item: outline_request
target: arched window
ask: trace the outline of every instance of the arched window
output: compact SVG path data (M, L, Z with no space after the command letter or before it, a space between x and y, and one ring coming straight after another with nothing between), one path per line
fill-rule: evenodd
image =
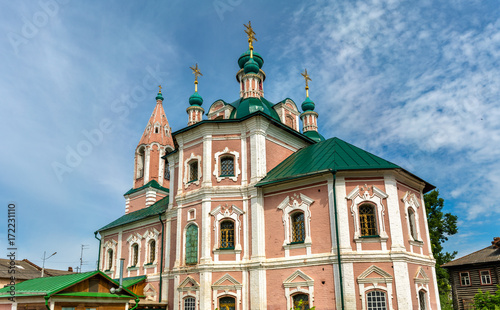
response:
M167 159L165 157L164 166L164 179L166 180L170 180L170 174L169 163Z
M361 236L376 236L377 234L376 223L375 211L375 207L369 204L364 204L359 207L359 211L360 225Z
M220 227L220 232L221 236L220 240L220 249L234 249L234 222L230 220L225 220L221 222Z
M184 310L195 310L196 308L196 302L195 298L191 297L186 297L184 300Z
M221 157L220 165L221 167L220 172L221 170L220 175L221 177L228 176L234 176L234 157L232 156L226 156L228 155Z
M235 298L231 297L223 297L219 299L219 309L222 310L235 310Z
M131 267L136 267L138 263L138 257L139 247L137 243L134 243L132 246L132 262Z
M137 157L137 169L136 178L142 178L144 175L145 157L145 148L143 147L141 147L138 152Z
M414 239L412 240L417 240L416 226L415 215L413 209L409 208L408 211L408 216L410 232L411 236Z
M110 249L107 251L108 257L107 257L108 259L107 270L111 270L113 266L113 251L114 250Z
M303 243L305 238L305 230L304 217L304 213L302 212L296 212L291 215L292 241L292 243Z
M309 296L305 294L297 294L293 296L293 308L294 310L298 308L298 309L303 310L309 309Z
M193 182L198 180L198 161L196 160L194 160L189 163L189 178L188 182Z
M424 290L420 290L418 294L419 298L419 310L425 310L427 309L426 304L426 292Z
M187 227L186 232L186 241L185 258L186 264L195 264L197 263L198 253L198 228L196 225L192 224Z
M367 310L387 310L386 294L384 292L374 290L376 291L371 291L367 293Z
M156 254L156 242L155 240L151 240L149 243L149 259L148 263L151 264L153 264L155 260Z

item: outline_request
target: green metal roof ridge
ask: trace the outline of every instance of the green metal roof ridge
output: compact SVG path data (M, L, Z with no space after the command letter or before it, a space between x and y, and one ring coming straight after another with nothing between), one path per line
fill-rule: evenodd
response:
M97 230L96 233L101 231L120 226L134 222L149 217L157 215L163 213L167 209L169 201L169 196L165 196L165 197L159 200L152 205L146 208L140 209L136 211L126 214L122 216L110 223Z
M144 280L148 277L145 275L140 276L123 278L122 286L127 288L140 282L143 280ZM119 283L119 279L112 279L117 283Z
M433 186L395 164L335 137L306 147L292 154L275 167L269 171L265 177L259 181L256 185L258 187L321 173L328 171L332 172L349 170L400 169L405 171L420 180L426 183L426 187Z
M140 187L135 189L133 188L128 191L123 195L126 196L139 191L145 188L151 187L157 189L164 191L168 193L169 191L169 189L161 186L159 184L156 180L153 179L146 184Z
M62 293L54 294L53 296L68 296L89 297L102 297L121 298L125 298L129 299L132 297L129 295L117 294L113 293L97 292L69 292L67 293Z

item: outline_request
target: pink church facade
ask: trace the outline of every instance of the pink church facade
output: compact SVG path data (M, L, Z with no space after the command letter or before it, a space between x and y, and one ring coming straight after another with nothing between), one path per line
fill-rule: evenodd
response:
M302 106L302 114L290 98L274 104L264 98L263 58L251 50L240 56L237 77L240 87L240 99L230 103L219 100L212 104L203 121L203 100L197 91L189 99L187 126L172 133L162 106L163 98L160 92L152 115L136 149L133 188L125 194L125 215L98 230L101 238L99 268L113 278L119 278L119 258L125 258L124 277L146 277L140 307L158 307L172 309L290 309L301 300L305 310L314 306L318 309L440 309L433 258L431 251L423 196L432 186L406 170L337 138L325 139L317 132L318 115L308 95Z

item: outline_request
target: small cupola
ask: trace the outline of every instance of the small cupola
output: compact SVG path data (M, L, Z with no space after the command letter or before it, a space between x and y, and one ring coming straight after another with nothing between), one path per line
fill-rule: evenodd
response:
M303 112L300 116L302 120L303 124L303 134L307 136L313 140L317 142L324 141L325 139L318 131L317 118L318 120L318 113L314 111L315 107L315 103L309 98L309 89L308 82L311 81L306 69L305 69L304 73L301 73L305 80L306 99L304 101L301 105Z
M195 88L195 92L189 97L189 101L190 107L188 107L186 111L188 114L188 126L192 125L201 121L203 116L204 110L201 106L203 102L203 98L199 95L198 90L198 77L203 75L202 74L199 69L197 63L195 66L190 68L195 76L195 82L194 80Z

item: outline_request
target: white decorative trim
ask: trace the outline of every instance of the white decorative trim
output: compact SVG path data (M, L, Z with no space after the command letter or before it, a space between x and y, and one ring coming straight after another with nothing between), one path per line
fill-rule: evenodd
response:
M240 240L241 222L239 218L240 214L241 216L245 212L234 205L231 206L231 212L229 212L229 208L226 203L226 206L224 207L220 205L211 211L210 215L214 216L214 244L213 249L214 257L214 261L217 262L220 251L219 252L220 223L226 219L230 219L234 221L234 239L235 244L234 251L236 251L236 260L239 261L240 259L240 253L242 249L241 247ZM227 250L223 250L225 254Z
M388 236L385 230L385 223L384 218L385 212L385 208L383 204L383 199L388 198L387 194L375 186L371 186L365 185L362 189L357 185L345 199L351 200L351 213L354 223L354 240L357 246L357 251L362 251L361 244L363 242L381 242L382 250L387 251L386 244ZM364 203L369 203L376 206L376 211L377 231L380 238L362 238L360 233L359 212L359 206ZM370 190L374 193L370 196Z
M190 276L187 276L178 287L177 290L180 291L195 291L199 290L200 286L200 285L195 279ZM191 286L187 286L190 284L191 284Z
M285 250L285 257L288 257L290 248L296 248L291 245L291 241L292 231L290 215L295 212L299 210L304 213L304 222L305 236L304 243L297 247L307 247L307 255L311 255L311 244L312 242L310 230L310 226L311 216L310 207L314 200L308 197L303 194L294 194L291 198L288 196L278 205L278 209L283 210L282 220L284 227L284 239L283 246ZM299 196L301 201L299 205L298 200Z
M187 211L187 221L194 221L196 218L196 209L194 208L192 208Z
M367 310L366 299L366 295L369 291L376 290L384 291L386 295L386 300L387 306L389 310L393 310L392 301L392 286L393 278L390 274L378 267L374 265L372 265L363 272L357 279L362 307L361 310ZM377 274L380 277L368 277L373 273Z
M145 238L145 243L146 247L145 252L144 262L143 266L146 266L147 268L156 267L158 261L159 245L158 239L160 232L154 228L152 228L152 231L148 230L144 233L143 238ZM149 264L150 248L150 244L151 240L155 240L155 257L153 262Z
M199 185L200 181L202 177L201 162L201 156L199 155L194 156L194 153L191 153L190 157L185 160L184 163L184 178L183 183L184 181L184 186L186 189L190 186L188 185L194 184ZM195 181L188 181L190 173L190 169L189 164L193 159L196 159L198 164L198 179Z
M213 302L214 308L218 308L218 304L217 302L220 297L226 296L230 296L235 298L235 309L240 310L241 306L242 284L235 279L227 273L218 280L211 286L213 293ZM222 284L227 281L231 284ZM231 291L236 291L236 293L230 292Z
M182 250L182 255L183 259L181 265L187 265L186 262L186 243L187 235L186 237L187 229L188 227L192 225L196 226L197 230L197 264L199 263L200 259L200 245L200 228L196 222L188 222L184 227L183 231Z
M157 300L157 292L153 285L150 283L149 283L144 287L143 292L143 294L146 298L145 297L146 301L153 301Z
M223 151L217 152L216 152L214 156L215 158L215 165L213 174L216 178L218 183L219 182L223 179L228 178L235 182L236 182L238 177L241 172L239 168L239 153L236 151L229 151L228 147L226 147ZM225 155L232 155L234 162L233 160L234 168L234 176L221 176L219 172L220 164L220 158Z
M417 242L421 242L421 236L420 232L419 223L418 208L421 206L415 194L407 190L404 197L400 200L405 203L405 216L407 224L408 234L408 240L415 245L419 245L413 243ZM414 227L416 235L416 239L411 235L410 224L411 226L408 209L412 208L414 216L415 216ZM422 246L420 243L420 247Z
M417 305L420 305L420 298L419 293L421 290L425 291L426 301L426 309L432 310L432 306L430 298L429 289L429 284L430 280L429 278L422 267L419 267L415 275L414 280L415 289L416 295Z
M106 273L110 273L112 274L116 268L116 261L115 257L117 257L116 249L118 241L111 239L105 242L103 246L104 250L104 256L102 270L106 272ZM113 263L110 269L106 269L109 265L109 260L108 253L109 249L113 251L113 255L112 259Z
M285 288L285 294L287 302L287 309L291 309L293 306L293 295L298 294L296 293L301 293L305 294L309 296L309 306L311 309L314 305L314 280L309 276L300 270L296 270L293 274L283 281L283 285ZM302 281L297 281L296 282L297 278L302 279ZM305 290L304 287L308 287Z
M422 267L420 266L417 271L414 278L415 283L422 284L428 284L430 280L429 278Z
M136 234L131 234L127 239L128 244L129 242L129 255L127 268L131 270L133 270L130 268L139 267L141 264L141 250L142 246L141 245L141 240L144 238L138 233L134 233ZM133 257L132 256L133 251L132 246L135 244L139 245L138 246L138 257L137 255L138 260L136 265L134 266L131 265Z

